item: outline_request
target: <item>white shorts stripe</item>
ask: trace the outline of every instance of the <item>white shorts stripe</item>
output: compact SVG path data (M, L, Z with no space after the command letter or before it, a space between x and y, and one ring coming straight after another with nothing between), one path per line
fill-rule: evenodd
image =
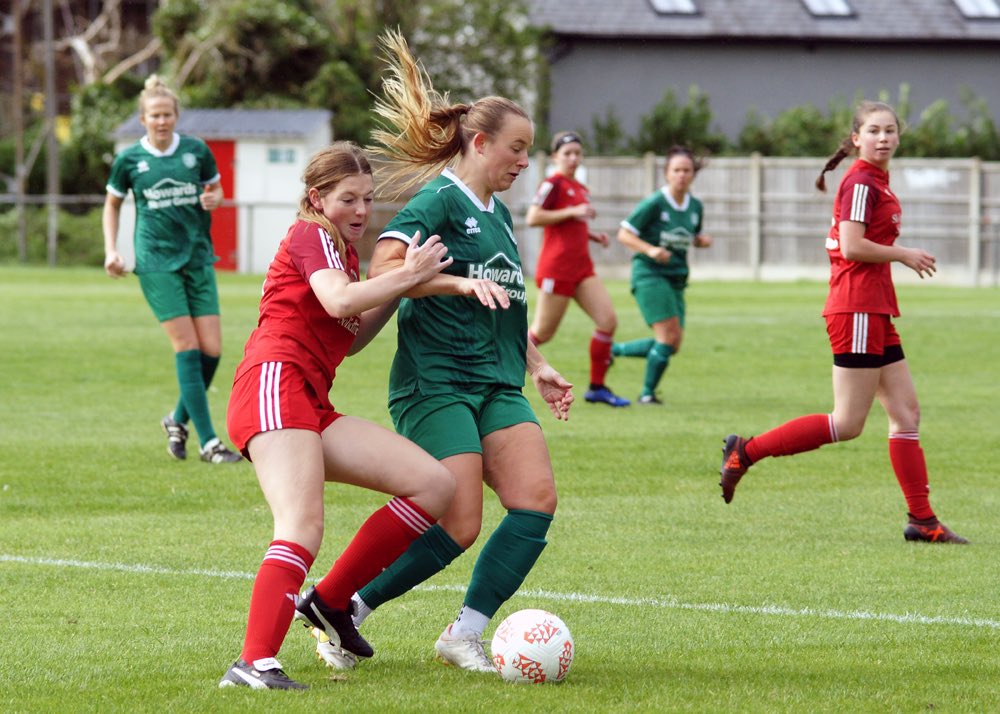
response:
M855 354L865 354L867 350L867 343L869 322L867 313L854 313L853 318L852 347L851 352Z
M411 504L399 498L394 498L386 504L394 514L409 527L418 533L422 533L431 527L432 523L425 518L413 508Z
M542 292L548 294L552 294L554 290L555 282L554 278L543 278L540 288Z
M865 209L869 191L869 186L862 184L855 184L854 189L850 213L849 220L862 223L866 222Z
M260 431L268 431L282 428L280 406L280 388L281 362L266 362L261 365L261 370L258 399L259 403L259 425Z

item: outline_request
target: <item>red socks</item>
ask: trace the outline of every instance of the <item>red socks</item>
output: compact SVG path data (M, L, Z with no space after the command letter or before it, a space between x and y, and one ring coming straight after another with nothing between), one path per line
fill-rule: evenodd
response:
M610 364L613 334L599 330L594 330L590 343L589 349L591 362L590 379L591 384L598 385L603 385Z
M751 438L746 445L745 452L750 461L754 463L765 457L791 455L816 449L826 444L838 441L838 439L831 414L816 414L796 418L762 434Z
M275 656L280 648L294 615L294 596L298 595L313 561L313 556L303 547L295 543L275 540L271 543L256 576L252 591L247 627L241 658L251 664L256 660Z
M328 574L315 586L316 592L328 607L340 610L347 609L352 595L378 575L398 558L435 520L410 500L396 496L385 506L373 513L361 527L346 549L336 561Z
M888 442L890 460L898 482L902 490L910 514L918 519L932 519L935 515L929 503L929 484L925 458L919 440L918 431L890 433Z

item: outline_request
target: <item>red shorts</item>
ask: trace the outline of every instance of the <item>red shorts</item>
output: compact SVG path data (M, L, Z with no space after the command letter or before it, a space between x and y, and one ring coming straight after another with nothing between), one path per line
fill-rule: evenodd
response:
M536 284L540 291L547 294L553 294L568 297L574 297L577 288L582 282L596 274L592 272L576 280L563 280L552 278L536 276Z
M230 438L238 450L249 460L247 445L251 438L259 433L281 429L304 429L321 433L341 415L333 407L327 394L318 394L305 378L299 366L289 362L267 362L248 368L234 383L227 410L227 427Z
M893 325L889 315L864 313L837 313L826 316L827 330L834 358L834 365L845 367L868 368L878 368L903 359L903 355L900 338Z

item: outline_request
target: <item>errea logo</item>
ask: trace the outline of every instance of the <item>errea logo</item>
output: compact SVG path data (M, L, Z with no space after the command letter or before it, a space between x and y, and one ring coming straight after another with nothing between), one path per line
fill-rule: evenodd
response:
M466 226L466 233L469 235L473 235L481 233L481 229L478 225L478 222L475 218L470 216L463 222Z

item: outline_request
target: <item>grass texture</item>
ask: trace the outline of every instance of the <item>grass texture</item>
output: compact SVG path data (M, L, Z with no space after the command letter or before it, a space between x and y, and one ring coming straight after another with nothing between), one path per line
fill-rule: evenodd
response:
M441 666L433 658L433 640L457 612L478 546L415 591L383 607L364 627L378 654L354 672L334 677L314 659L306 632L294 626L279 656L289 675L312 686L306 693L219 690L216 683L240 650L252 578L272 533L270 517L249 464L215 465L170 460L158 422L177 399L169 344L149 313L134 277L112 282L96 270L0 267L0 712L226 712L230 711L523 712L983 712L1000 710L1000 613L996 593L1000 575L997 474L1000 307L997 290L910 285L898 289L904 315L897 322L922 402L922 442L931 474L932 503L943 520L974 543L968 547L904 543L905 504L889 467L884 413L875 405L864 434L854 441L755 465L727 507L717 487L721 440L728 433L756 434L792 417L831 410L830 358L820 311L826 288L821 283L755 284L694 281L688 292L688 332L661 385L665 406L618 409L584 403L590 323L575 306L544 353L577 387L578 401L565 425L550 418L529 386L549 443L560 489L560 504L545 553L523 587L496 618L529 606L550 609L568 622L578 651L569 679L557 686L519 686ZM390 325L367 350L343 364L332 394L338 409L388 425L386 386L395 333ZM256 319L261 276L221 275L225 354L209 399L220 434L233 371ZM326 488L327 534L312 576L319 577L383 496L339 485ZM624 282L610 282L622 340L648 335ZM608 376L613 389L632 399L640 392L644 363L621 357ZM489 498L484 533L500 521L500 508Z

